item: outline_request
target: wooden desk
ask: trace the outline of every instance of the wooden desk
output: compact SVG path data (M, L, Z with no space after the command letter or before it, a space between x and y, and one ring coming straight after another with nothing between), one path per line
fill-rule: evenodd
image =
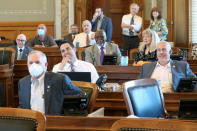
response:
M4 105L8 107L11 107L13 102L13 69L8 67L10 66L7 64L5 65L0 65L0 81L3 85L4 91L5 100L5 104Z
M123 98L123 93L121 92L99 92L98 96L97 97L95 108L105 107L105 116L126 116L128 115L126 110L126 106L124 101ZM193 93L164 93L165 105L169 114L175 116L173 115L178 115L178 110L179 102L181 98L197 98L197 92Z
M121 84L124 82L131 80L134 80L138 78L139 74L141 71L141 67L137 66L126 66L110 65L106 65L102 66L95 66L99 75L106 74L108 77L107 82L113 82Z
M47 47L43 48L37 47L33 47L34 50L37 50L41 51L46 54L48 63L48 70L51 71L52 70L54 65L60 62L61 62L62 58L59 48L60 47Z
M109 131L113 123L118 120L124 117L96 117L98 118L92 117L83 117L73 116L75 117L67 116L47 116L46 119L47 120L46 125L46 130L49 131L67 131L75 130L84 131Z

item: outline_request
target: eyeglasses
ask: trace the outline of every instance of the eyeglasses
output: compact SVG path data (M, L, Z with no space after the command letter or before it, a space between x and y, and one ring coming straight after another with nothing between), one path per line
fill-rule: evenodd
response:
M27 40L23 40L17 39L17 41L21 42L25 42Z

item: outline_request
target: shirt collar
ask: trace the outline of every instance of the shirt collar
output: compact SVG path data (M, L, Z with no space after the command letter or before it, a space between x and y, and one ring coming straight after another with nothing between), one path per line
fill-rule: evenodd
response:
M21 49L22 49L22 52L24 50L25 46L24 46L21 48L20 48L17 46L18 51Z
M105 42L103 45L104 49L105 48L107 43ZM101 46L97 44L97 46L99 49L103 46Z
M170 62L170 60L167 65L163 66L160 64L158 63L160 62L157 62L156 67L163 67L170 68L171 67Z

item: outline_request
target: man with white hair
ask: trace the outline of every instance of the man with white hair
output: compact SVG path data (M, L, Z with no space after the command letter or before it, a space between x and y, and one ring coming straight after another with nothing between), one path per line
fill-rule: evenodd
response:
M134 48L138 48L140 40L138 36L140 32L142 25L142 19L141 17L136 15L137 14L139 10L139 6L135 3L132 3L130 6L130 14L124 15L122 19L122 25L121 23L122 31L122 45L123 43L122 47L123 49L129 51L129 50Z
M26 36L23 34L19 34L16 39L17 46L15 48L15 59L20 60L27 60L27 57L30 52L34 50L30 48L25 45L26 43Z
M27 63L28 67L29 75L21 79L18 84L19 103L19 107L22 108L36 110L41 112L44 114L56 115L60 115L62 113L62 109L64 97L64 95L72 95L79 94L81 93L81 89L73 85L71 81L68 76L61 74L51 72L47 72L47 64L48 66L46 55L40 51L33 51L29 54Z
M82 24L83 32L78 34L79 35L76 35L74 40L73 43L75 47L84 47L89 46L93 44L95 44L94 36L94 32L91 31L92 28L91 23L89 20L84 20Z
M108 55L117 56L117 60L116 64L119 65L120 63L120 58L121 54L119 48L117 44L113 43L106 42L107 38L106 39L106 34L102 29L101 31L100 29L96 31L95 36L96 44L93 45L85 49L85 61L89 62L95 65L102 65L103 63L104 55Z
M172 51L171 50L171 46L168 42L164 41L162 41L158 43L157 48L157 56L158 60L157 62L147 63L142 66L142 69L139 78L151 78L161 81L161 88L164 93L171 92L173 92L177 90L177 86L180 79L181 78L195 78L196 76L191 70L188 63L183 61L181 61L171 60L170 57Z

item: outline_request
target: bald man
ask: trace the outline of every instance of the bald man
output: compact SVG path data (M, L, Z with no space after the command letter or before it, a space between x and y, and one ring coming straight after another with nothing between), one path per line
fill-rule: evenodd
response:
M83 32L75 36L75 38L73 42L74 46L77 47L84 47L89 46L96 43L93 37L94 36L94 32L91 31L92 28L91 23L89 20L84 20L82 24Z
M30 48L25 45L26 43L26 36L23 34L19 34L16 39L17 46L15 48L15 59L20 60L27 60L27 57L30 52L34 50Z
M161 88L164 93L173 92L177 90L177 86L180 79L181 78L196 78L196 76L191 70L188 63L183 61L181 61L171 60L170 57L172 51L171 50L171 46L168 42L164 41L162 41L158 43L157 48L157 56L158 60L157 62L147 63L142 66L142 69L139 78L152 78L161 81Z
M46 34L47 30L46 26L44 24L40 24L39 26L38 24L37 31L37 36L36 36L28 41L27 44L27 46L34 47L57 47L57 45L53 38L50 36Z

